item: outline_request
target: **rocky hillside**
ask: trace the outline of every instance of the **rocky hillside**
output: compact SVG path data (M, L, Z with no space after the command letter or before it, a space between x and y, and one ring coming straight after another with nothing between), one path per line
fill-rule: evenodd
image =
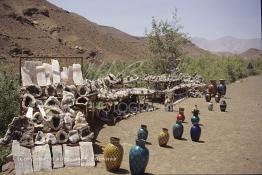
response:
M149 57L150 53L146 45L146 39L132 36L112 27L102 26L94 23L78 15L59 8L45 0L0 0L0 59L4 60L13 57L22 55L27 56L82 56L85 58L101 58L106 61L115 60L128 60L136 58L141 59ZM185 49L188 53L194 55L205 54L206 52L192 44L189 44Z
M262 60L262 51L254 48L250 48L252 49L249 49L246 51L240 54L240 56L246 59L252 59L261 58Z

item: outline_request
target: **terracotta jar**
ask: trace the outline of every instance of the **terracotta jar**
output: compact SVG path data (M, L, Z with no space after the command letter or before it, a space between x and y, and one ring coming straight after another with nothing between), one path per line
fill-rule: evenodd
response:
M218 93L222 94L220 95L223 96L226 94L226 80L222 79L220 79L219 82L218 88L217 89Z
M215 100L218 104L219 102L221 97L219 93L218 92L215 96Z
M162 130L159 135L158 137L158 141L160 146L163 146L167 145L167 144L169 140L169 136L168 129L166 128L162 128Z
M220 103L220 108L221 112L225 112L226 110L227 105L225 100L222 100Z
M173 134L174 138L179 139L181 139L183 134L184 128L181 121L177 120L179 121L176 121L176 123L173 127Z
M205 94L205 98L206 102L210 102L211 100L211 92L210 94L209 92Z
M147 140L148 134L147 125L142 124L141 126L142 127L138 129L137 134L137 138L140 139Z
M213 110L213 104L214 103L210 102L208 104L208 110L211 111Z
M113 171L119 169L123 158L123 148L121 144L120 143L120 139L115 137L111 137L110 139L110 143L107 144L104 149L104 156L106 168L109 171Z
M192 110L192 114L196 116L198 116L200 112L197 107L197 105L195 105L195 106Z
M201 129L199 125L200 124L193 124L193 127L192 125L190 132L192 142L193 141L198 142L200 138L201 134Z
M132 175L137 175L144 174L145 170L149 160L149 151L145 146L145 140L139 139L137 141L136 139L136 144L131 147L129 154L129 162L130 170Z
M208 87L208 92L213 96L215 96L217 91L217 87L216 80L210 80L210 83Z
M184 111L185 109L183 107L179 107L179 114L177 116L177 120L181 120L183 123L185 119Z

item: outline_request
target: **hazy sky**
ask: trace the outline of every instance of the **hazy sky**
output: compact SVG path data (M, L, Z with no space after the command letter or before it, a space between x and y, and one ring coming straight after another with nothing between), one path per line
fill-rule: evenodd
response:
M240 38L260 38L260 0L49 0L49 1L66 10L77 13L96 23L103 25L111 26L133 35L139 36L143 36L146 28L150 31L151 25L151 20L153 15L156 19L166 19L170 20L175 9L177 7L180 24L184 26L183 31L187 33L192 37L203 37L209 39L216 39L225 36L232 36Z

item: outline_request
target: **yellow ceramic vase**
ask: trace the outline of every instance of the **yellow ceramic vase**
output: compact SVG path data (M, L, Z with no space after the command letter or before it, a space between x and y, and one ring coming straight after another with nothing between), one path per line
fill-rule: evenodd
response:
M115 137L111 137L110 139L110 143L108 143L105 147L104 152L104 156L106 168L109 171L113 171L119 169L123 158L123 148L121 144L120 143L120 139Z
M169 136L168 129L166 128L162 128L162 130L159 135L158 140L160 146L164 146L167 145L167 144L169 140Z

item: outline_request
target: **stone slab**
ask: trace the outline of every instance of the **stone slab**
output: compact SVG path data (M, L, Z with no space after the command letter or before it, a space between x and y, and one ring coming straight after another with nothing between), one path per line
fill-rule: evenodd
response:
M61 73L61 82L65 83L66 85L68 81L68 71L67 67L63 67L63 69Z
M73 77L73 68L74 67L70 66L68 68L68 84L70 85L74 84Z
M45 67L43 66L38 66L37 65L36 70L37 84L40 86L46 86L47 85L46 80L46 76Z
M62 168L64 167L64 163L63 152L62 145L53 145L52 148L52 152L53 158L52 156L53 163L53 167L54 169L58 168Z
M81 69L81 65L79 64L73 64L73 80L76 85L83 85L83 78Z
M32 81L30 74L30 71L27 66L25 66L25 65L21 67L21 71L22 83L23 86L28 86L32 84L33 84Z
M80 148L81 161L81 165L82 167L85 166L95 166L95 162L94 155L93 146L92 142L79 142Z
M80 167L80 150L79 146L68 146L65 144L63 144L63 151L64 161L65 167Z
M37 146L33 147L32 150L32 154L34 170L35 172L40 171L45 171L52 170L52 162L50 149L48 144L44 144L46 145Z
M28 148L27 148L20 146L19 142L15 140L13 140L12 146L12 150L13 158L15 165L15 169L16 175L20 175L30 173L34 172L33 171L33 167L32 163L31 150Z
M52 68L53 83L54 84L56 84L61 82L61 80L60 69L58 60L53 59L51 60Z
M52 65L51 64L43 63L43 65L45 69L46 83L48 85L52 84Z

